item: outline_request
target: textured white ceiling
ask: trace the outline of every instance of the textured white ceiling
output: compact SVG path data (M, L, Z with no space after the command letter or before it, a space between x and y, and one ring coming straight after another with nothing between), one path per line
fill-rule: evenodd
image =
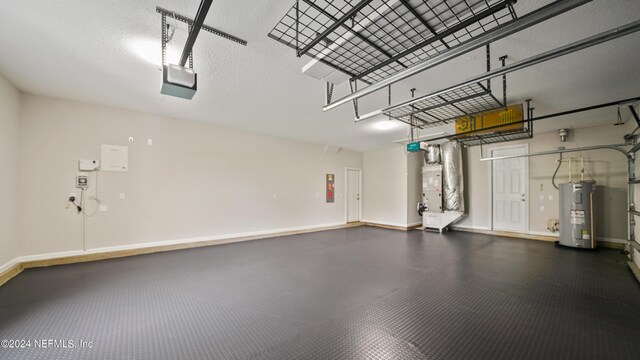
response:
M406 125L398 125L395 129L383 131L375 129L376 120L354 124L351 106L346 105L326 113L322 112L324 84L299 73L308 58L298 59L290 49L270 39L266 35L292 4L293 0L236 1L215 0L205 23L246 39L250 45L244 47L204 32L199 37L194 48L194 66L199 78L199 89L192 102L159 94L161 75L159 69L136 52L150 46L152 57L160 52L160 15L155 12L156 5L193 17L199 4L198 0L180 0L44 1L0 1L0 72L22 91L232 127L362 151L391 146L391 141L407 137ZM629 97L640 96L640 35L636 34L509 75L509 102L533 98L537 115ZM496 43L493 47L494 59L505 53L514 61L640 18L640 0L596 0L580 8ZM409 88L416 87L419 95L484 71L484 51L476 51L444 65L430 70L394 87L392 99L396 102L409 98ZM551 131L563 126L582 127L615 122L615 108L536 124L536 132ZM361 100L362 112L386 106L385 92ZM516 8L521 14L550 2L546 0L518 1ZM173 42L178 44L186 38L186 27L181 23ZM347 89L344 85L336 89L335 97L345 96ZM501 93L500 81L493 82L496 95ZM424 133L443 131L435 128Z

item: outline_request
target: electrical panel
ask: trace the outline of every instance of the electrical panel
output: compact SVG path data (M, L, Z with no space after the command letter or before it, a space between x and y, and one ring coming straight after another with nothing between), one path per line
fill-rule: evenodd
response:
M124 172L128 171L128 146L104 145L104 143L101 147L101 171L119 171Z

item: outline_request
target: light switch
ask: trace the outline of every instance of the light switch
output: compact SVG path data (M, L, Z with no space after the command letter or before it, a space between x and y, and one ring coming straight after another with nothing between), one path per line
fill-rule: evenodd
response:
M549 201L553 201L554 199L553 195L549 195L548 198Z
M125 193L121 193L120 192L119 197L121 200L126 198L126 194Z
M545 208L543 207L545 206L540 206L540 211L543 212Z
M148 139L148 145L153 145L153 139Z

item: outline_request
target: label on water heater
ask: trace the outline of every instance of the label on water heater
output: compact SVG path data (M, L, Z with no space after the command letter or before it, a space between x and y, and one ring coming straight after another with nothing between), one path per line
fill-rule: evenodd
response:
M585 214L584 210L571 210L570 217L571 215L571 224L577 225L581 225L585 224Z

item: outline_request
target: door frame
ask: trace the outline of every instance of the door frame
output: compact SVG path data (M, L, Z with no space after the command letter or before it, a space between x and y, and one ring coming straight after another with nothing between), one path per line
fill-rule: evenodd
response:
M358 171L358 184L360 191L359 211L358 221L362 221L363 188L362 187L362 168L357 168L345 167L344 174L345 174L344 183L344 221L346 225L348 222L348 199L349 194L348 185L348 171Z
M526 200L526 204L524 213L525 221L524 228L522 232L524 234L529 233L530 229L529 213L530 205L529 167L529 157L524 157L526 174L525 178ZM494 231L494 221L493 206L494 202L493 183L493 162L491 160L488 173L489 181L488 180L490 199L489 203L490 225L490 230ZM500 150L514 149L521 148L525 149L526 153L529 154L529 143L517 143L517 144L493 146L487 147L489 157L493 157L493 151ZM505 231L503 230L496 230L497 231Z

